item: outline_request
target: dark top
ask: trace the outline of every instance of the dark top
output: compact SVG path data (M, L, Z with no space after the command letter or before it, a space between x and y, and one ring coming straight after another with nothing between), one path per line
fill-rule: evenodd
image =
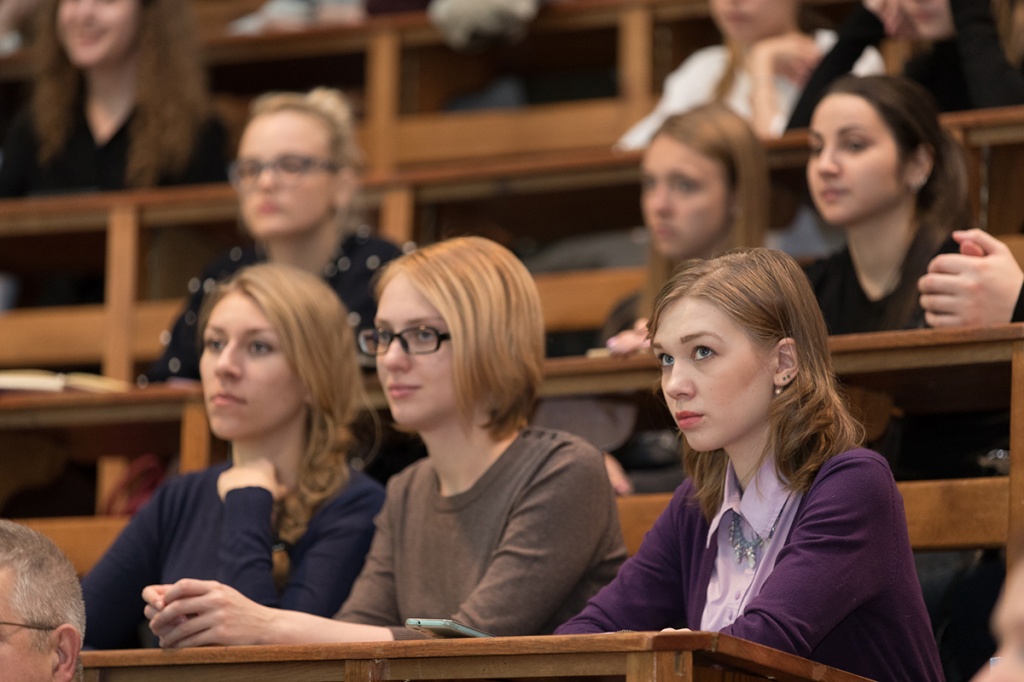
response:
M171 378L199 379L199 358L197 332L198 317L204 295L216 282L225 280L243 267L267 261L266 254L260 250L235 247L204 270L201 276L188 281L190 295L185 310L175 323L163 355L148 371L145 378L149 381L165 381ZM322 274L325 280L338 295L348 310L353 329L371 326L376 312L376 305L372 288L372 279L379 267L400 255L400 250L389 242L371 236L369 228L365 226L346 238Z
M770 576L734 622L720 631L877 680L943 680L941 666L915 570L901 496L885 460L876 453L858 448L827 460L800 501L793 523ZM689 627L699 629L717 554L717 542L708 543L709 525L700 508L690 479L678 488L670 503L644 539L639 551L623 565L614 581L595 596L581 613L557 629L555 634L565 634Z
M889 458L899 479L961 478L980 474L978 457L992 449L1008 447L1009 417L1006 411L985 411L930 414L909 414L893 422L885 437L873 446ZM817 261L807 268L806 272L824 316L830 334L862 333L887 330L886 307L892 296L871 302L860 287L849 251L845 249L830 257ZM905 328L925 327L923 310L918 306ZM959 245L950 238L946 240L935 254L959 252Z
M0 197L15 197L91 191L108 191L125 189L125 175L129 142L130 117L105 144L98 145L92 136L83 109L79 108L75 126L64 150L45 166L38 164L39 141L27 107L18 114L4 142L2 164L0 168ZM160 178L159 186L226 182L226 133L220 122L211 118L201 129L189 164L180 176Z
M306 533L288 550L291 564L287 584L279 592L272 577L273 530L271 520L274 503L270 491L255 487L232 490L222 503L217 490L218 476L231 465L227 463L168 480L141 509L82 583L87 615L86 645L93 648L131 648L139 645L139 627L144 623L142 589L151 584L169 584L183 578L216 580L231 586L259 604L327 616L334 614L347 597L363 564L373 536L373 519L383 505L384 491L379 484L363 474L352 471L349 483L334 497L324 502L310 520Z
M1024 74L1008 62L1002 48L988 2L977 0L950 0L956 31L955 37L935 43L932 49L907 60L903 73L929 90L935 97L942 112L1024 104ZM858 4L838 31L838 43L823 58L813 73L793 111L787 129L808 127L814 109L833 80L849 72L865 47L878 45L885 36L884 26L871 11Z

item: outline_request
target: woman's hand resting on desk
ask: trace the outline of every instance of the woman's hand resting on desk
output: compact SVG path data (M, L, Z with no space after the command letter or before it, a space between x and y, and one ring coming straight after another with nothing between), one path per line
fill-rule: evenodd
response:
M650 342L647 336L647 324L648 320L644 317L637 320L632 329L622 331L606 341L606 346L612 355L627 355L650 348Z
M264 643L264 636L270 632L279 611L253 602L233 588L216 581L182 579L171 585L152 585L145 588L142 595L146 605L144 613L154 634L159 638L160 646L166 648L217 645L250 644Z

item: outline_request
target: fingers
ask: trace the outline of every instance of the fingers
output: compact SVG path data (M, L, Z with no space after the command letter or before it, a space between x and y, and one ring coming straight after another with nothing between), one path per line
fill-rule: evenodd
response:
M977 228L969 230L957 231L953 232L952 237L961 245L961 253L967 255L981 256L999 253L1009 253L1009 249L1002 241L990 234ZM981 250L980 252L966 253L964 248Z
M613 355L625 355L639 351L649 347L649 342L646 337L646 331L630 330L621 332L608 340L605 345Z

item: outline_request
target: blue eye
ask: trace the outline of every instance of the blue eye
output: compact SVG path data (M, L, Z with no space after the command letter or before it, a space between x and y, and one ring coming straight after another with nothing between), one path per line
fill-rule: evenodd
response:
M693 355L694 359L699 360L706 359L714 355L714 351L709 348L705 346L698 346L693 350Z
M250 349L253 354L261 355L269 353L273 350L270 344L263 341L255 340L250 343Z
M674 178L671 184L673 191L685 193L691 193L699 189L698 184L690 178L680 177L678 178Z
M657 353L656 357L662 367L668 367L674 365L674 359L672 356L665 353Z

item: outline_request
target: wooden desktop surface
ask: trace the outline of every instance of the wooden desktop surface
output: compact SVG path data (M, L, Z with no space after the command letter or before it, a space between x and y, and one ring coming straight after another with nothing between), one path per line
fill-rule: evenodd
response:
M273 679L293 682L421 680L525 678L614 677L628 681L763 680L855 682L864 678L756 644L718 633L669 633L639 632L592 635L413 641L349 644L246 647L215 647L165 651L160 650L83 652L86 682L176 682L183 678L196 681L236 682Z

